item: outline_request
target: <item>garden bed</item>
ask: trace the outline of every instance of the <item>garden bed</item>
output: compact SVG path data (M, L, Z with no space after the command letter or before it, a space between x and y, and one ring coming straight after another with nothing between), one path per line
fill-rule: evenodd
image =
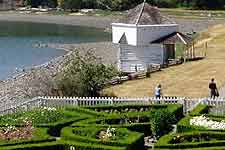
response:
M17 141L10 140L10 142L4 141L0 142L0 149L46 149L50 150L57 149L64 150L75 149L82 150L86 149L95 150L123 150L144 149L144 136L148 136L153 134L152 130L156 133L155 128L152 128L153 124L161 122L158 127L167 132L160 132L160 136L171 130L172 122L169 121L166 126L161 126L163 122L169 120L167 116L168 114L174 116L171 118L176 118L172 123L176 123L182 116L183 109L181 105L117 105L115 106L105 106L83 107L78 107L54 108L41 108L26 112L19 112L14 114L4 115L0 117L0 128L4 128L10 126L14 126L17 128L22 128L25 126L20 122L25 118L31 122L34 129L33 135L37 135L31 138ZM164 118L164 121L159 119Z
M216 149L220 150L224 149L225 141L225 133L223 128L218 128L219 122L223 123L225 119L225 118L222 114L218 115L211 110L216 109L218 109L211 106L210 107L206 105L198 105L196 108L185 117L178 122L177 127L177 133L175 134L169 134L164 136L159 139L155 146L156 149L165 150L171 149L200 150L200 149L207 150L212 150ZM217 110L217 112L221 112L219 111ZM200 120L197 119L200 118ZM213 127L216 126L215 128Z

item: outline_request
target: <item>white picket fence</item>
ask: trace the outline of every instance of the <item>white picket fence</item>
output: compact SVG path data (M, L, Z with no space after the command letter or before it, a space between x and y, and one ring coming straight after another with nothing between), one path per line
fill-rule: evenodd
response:
M36 97L32 99L24 102L13 101L15 102L13 102L4 104L0 104L0 114L7 114L16 112L19 110L23 110L25 111L40 107L55 107L76 106L84 106L105 105L126 104L141 104L145 105L154 104L181 104L183 105L184 113L186 113L192 110L199 104L204 104L214 106L218 106L225 105L225 101L222 99L211 99L207 98L195 99L189 99L182 97L163 97L159 99L158 99L154 97L134 98L124 98L102 97L98 98L94 97Z

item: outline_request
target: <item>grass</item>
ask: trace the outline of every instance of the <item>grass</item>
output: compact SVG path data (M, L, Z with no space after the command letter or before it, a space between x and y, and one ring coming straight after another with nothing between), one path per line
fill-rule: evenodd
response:
M160 10L162 13L163 14L168 15L173 18L192 19L224 19L225 17L225 11L221 10L191 10L183 8L160 8ZM69 11L50 11L46 14L51 15L82 15L93 16L97 16L104 17L102 16L116 17L120 17L125 15L127 13L124 11L119 11L101 10L100 9L92 12L84 13L79 13L81 12L76 13L76 12L73 13ZM4 12L0 12L3 13L8 13L8 11ZM36 14L33 12L32 12L32 13Z
M178 18L183 17L181 18L189 19L187 18L194 19L198 19L202 18L202 19L206 18L215 19L220 19L225 18L225 12L222 10L189 10L182 8L169 9L167 8L160 8L160 11L164 14Z
M117 96L122 97L130 96L128 97L133 97L154 96L154 89L157 84L161 83L162 87L162 94L165 96L174 96L197 97L207 97L209 92L208 87L209 80L212 78L215 78L217 83L217 87L221 87L225 85L225 79L224 75L225 73L225 69L223 69L225 65L225 27L222 25L218 25L207 29L209 30L204 32L201 38L203 40L208 39L208 48L206 51L206 58L202 60L190 62L177 66L167 68L157 73L151 74L151 78L145 78L145 79L129 81L122 84L110 87L104 90L104 92L109 93L113 93ZM196 51L199 51L204 48L204 44L196 44Z

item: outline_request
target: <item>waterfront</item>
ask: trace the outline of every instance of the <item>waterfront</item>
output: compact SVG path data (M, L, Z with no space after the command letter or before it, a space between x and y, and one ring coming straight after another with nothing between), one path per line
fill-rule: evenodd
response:
M22 70L25 68L29 68L33 66L42 64L55 58L65 54L67 52L65 51L48 47L48 44L62 44L83 43L105 41L110 41L110 34L103 31L103 29L100 29L88 27L74 26L53 24L39 23L18 22L4 21L0 21L0 54L0 78L1 80L11 76L12 74Z

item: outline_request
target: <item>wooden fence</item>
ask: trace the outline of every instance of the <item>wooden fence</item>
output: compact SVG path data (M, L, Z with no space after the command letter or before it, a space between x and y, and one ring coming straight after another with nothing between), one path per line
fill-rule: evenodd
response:
M206 98L196 99L189 99L182 97L163 97L159 99L158 99L154 97L134 98L124 98L102 97L98 98L94 97L36 97L32 99L24 102L20 102L16 101L2 105L0 105L0 114L7 114L16 112L19 110L23 110L25 111L40 107L55 107L76 106L84 106L105 105L126 104L140 104L144 105L155 104L182 104L184 110L182 112L187 113L192 110L199 104L204 104L212 106L218 106L225 105L225 101L222 99L210 99Z

